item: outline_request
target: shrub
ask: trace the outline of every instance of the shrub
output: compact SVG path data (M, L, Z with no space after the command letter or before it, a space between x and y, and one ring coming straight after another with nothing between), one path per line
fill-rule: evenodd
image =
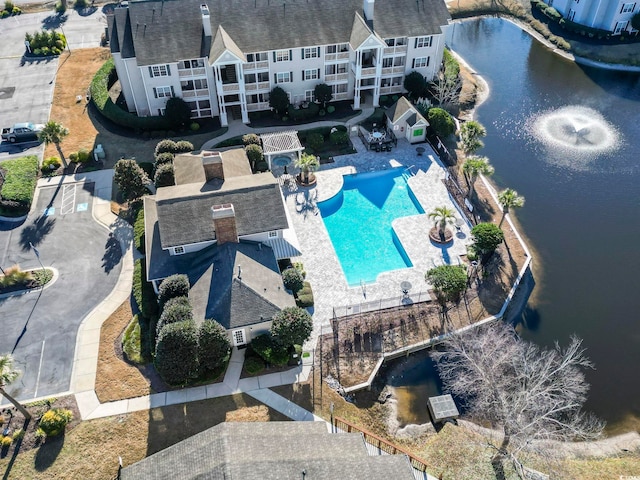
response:
M302 344L310 337L313 327L313 322L310 314L304 309L297 307L287 307L276 314L273 318L272 324L270 331L275 340L283 346L288 347L297 344Z
M271 91L269 95L269 106L272 107L277 114L282 115L286 113L289 105L290 104L288 95L281 87L275 86Z
M411 98L416 99L422 96L426 88L427 83L423 75L416 71L411 71L405 78L403 84L404 88L408 91Z
M198 334L198 359L201 372L213 371L220 367L225 363L231 352L231 345L225 329L216 321L212 319L205 319L200 328Z
M172 97L167 100L165 107L165 113L164 117L167 118L171 126L180 127L189 124L191 119L191 108L186 101L179 97Z
M0 276L0 287L11 287L19 285L24 285L31 280L31 276L30 272L21 270L18 264L14 266L4 269L4 275Z
M5 19L3 18L7 18L10 14L8 11L4 10L1 10L3 11L0 11L0 18ZM34 53L35 55L35 52Z
M265 172L269 170L268 164L266 161L262 161L257 163L255 169L259 172Z
M250 375L255 375L263 371L265 367L263 360L261 358L254 356L250 356L245 359L244 364L244 368L246 372Z
M140 208L136 214L133 230L134 232L134 244L136 248L140 253L145 254L145 232L144 213L144 209Z
M192 122L189 127L191 131L196 132L200 129L200 124L197 122Z
M330 140L332 144L336 145L340 145L348 143L349 139L349 136L347 132L335 131L330 134Z
M90 152L85 149L82 149L78 151L77 156L77 162L80 163L85 163L89 161L90 157Z
M78 160L78 153L76 152L72 152L69 156L69 161L72 163L76 163Z
M24 438L25 434L25 430L21 428L20 428L13 433L12 438L13 442L15 443Z
M305 308L310 307L314 305L314 299L310 283L305 281L303 288L298 291L296 295L296 305L301 308Z
M263 151L260 145L254 144L248 144L245 148L246 155L250 162L251 166L255 169L258 163L263 162Z
M58 408L52 408L43 414L38 425L40 429L44 432L46 436L55 436L63 433L66 426L73 418L73 414L70 410Z
M453 56L448 49L445 48L443 52L444 73L446 78L451 80L455 80L459 76L460 70L460 66L457 60Z
M428 121L438 136L444 138L454 133L455 129L455 124L449 113L441 108L435 107L428 110Z
M318 133L313 133L309 135L308 136L306 142L308 146L314 150L315 151L319 150L323 145L324 143L324 138L322 134Z
M7 448L10 447L13 442L11 437L9 436L4 436L0 441L0 443L3 448Z
M6 0L4 6L4 10L11 12L13 9L15 5L14 4L11 0Z
M141 340L141 328L138 315L134 315L128 326L126 328L123 334L122 343L122 348L124 353L129 361L140 364L143 363Z
M295 262L294 264L293 262L293 267L299 271L302 276L303 279L306 278L306 272L304 268L304 266L302 262Z
M285 287L295 293L302 289L304 280L302 274L298 269L294 268L287 268L282 274L283 282Z
M476 225L472 228L471 233L474 239L474 249L478 252L484 255L491 255L504 240L504 233L498 226L492 223L481 223Z
M330 114L335 112L335 106L331 105L326 108L326 112Z
M157 168L161 165L163 164L172 163L174 159L174 154L171 152L163 152L155 155L155 167Z
M431 269L426 273L425 278L433 287L439 302L444 305L449 301L459 301L461 293L466 289L467 283L466 267L459 265L442 265Z
M157 143L155 149L155 153L156 157L162 153L170 153L175 154L177 147L177 143L170 139L164 139Z
M198 366L197 356L198 350L198 338L195 323L191 320L165 325L160 331L157 340L155 351L155 366L161 377L168 383L174 385L183 385L197 374Z
M185 321L193 320L193 309L188 297L184 296L179 297L175 297L167 301L164 306L161 314L156 326L156 331L158 334L165 325Z
M173 153L186 153L191 152L195 149L192 143L188 141L184 140L181 140L177 142L176 143L175 149Z
M157 188L175 185L174 167L172 163L165 163L158 166L155 173L154 178L154 183Z
M79 9L83 9L89 6L89 4L88 0L75 0L74 7Z
M266 333L254 338L251 342L251 346L254 352L269 364L276 365L283 365L287 363L289 356L286 347L275 341L270 334Z
M55 156L53 156L43 160L43 161L42 167L41 165L41 170L43 173L47 173L57 169L61 166L61 162L59 158Z
M65 4L61 2L57 2L55 6L55 12L58 14L64 14L66 11L66 6Z
M146 185L150 183L149 177L135 161L130 159L123 159L116 162L114 169L114 182L118 187L125 201L130 201L138 199L146 193Z
M146 280L146 268L143 259L137 259L134 264L133 285L133 296L143 316L148 319L152 319L156 317L158 313L158 304L152 284Z
M3 161L2 166L5 178L0 191L0 197L4 200L14 201L27 207L28 208L31 204L35 190L38 172L38 158L33 155L29 156Z
M25 41L28 41L33 54L45 56L49 54L54 47L60 51L66 47L66 37L61 33L53 31L42 30L39 32L34 32L33 34L25 33ZM39 53L36 53L35 49L39 49Z
M158 289L158 302L161 308L162 308L165 303L172 298L184 296L184 297L188 296L190 285L187 275L181 274L175 274L164 279L161 283Z
M242 136L242 143L246 146L252 145L256 145L261 146L261 142L260 138L257 134L251 133L250 134L246 134Z
M322 111L321 109L318 113L318 114L321 118L322 117L326 115L326 111L322 109Z
M324 109L328 103L332 100L333 96L332 87L324 83L318 83L314 88L314 97L317 102L319 102Z

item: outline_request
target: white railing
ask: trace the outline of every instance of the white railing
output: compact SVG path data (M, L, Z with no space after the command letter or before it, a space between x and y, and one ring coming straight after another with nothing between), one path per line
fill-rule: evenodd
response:
M201 76L205 75L206 73L204 66L199 68L178 69L179 78L180 77Z
M393 72L393 67L385 67L383 68L382 69L381 74L384 75L392 74Z
M380 92L382 94L396 93L400 93L402 90L402 86L400 85L395 85L397 86L393 86L381 87Z
M361 76L375 76L376 74L376 67L368 67L366 68L362 68L361 71Z
M387 47L385 48L383 53L384 55L388 55L406 53L407 51L407 45L400 45L392 47Z
M393 67L393 73L404 73L405 67L403 66L399 66L397 67Z
M270 109L269 102L261 102L259 103L247 104L247 111L255 111L266 110Z
M348 51L346 52L340 52L336 54L336 58L339 59L348 59L349 57L349 53Z
M328 82L337 82L347 80L349 76L348 73L339 73L341 74L337 74L325 75L325 81Z
M198 89L194 90L183 90L182 94L184 98L199 97L203 96L208 97L209 97L209 93L208 89Z
M254 62L244 63L243 66L243 70L247 71L247 70L268 69L269 63L268 65L268 61L261 61L259 62Z
M238 83L235 83L231 84L223 84L223 89L222 87L223 92L228 93L238 92L240 91L240 87Z

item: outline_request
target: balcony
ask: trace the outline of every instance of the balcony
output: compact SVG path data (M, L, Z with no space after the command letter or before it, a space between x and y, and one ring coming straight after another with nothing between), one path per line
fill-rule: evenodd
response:
M326 54L325 55L325 61L332 62L330 61L335 61L349 58L349 52L338 52L340 53Z
M363 67L361 70L361 75L362 77L366 77L375 76L376 74L376 67L374 66L370 67Z
M204 88L206 89L187 90L183 90L182 94L184 99L185 98L205 97L209 98L209 93L208 89Z
M200 67L198 68L194 68L178 69L178 73L181 78L187 77L198 76L202 76L206 75L206 71L204 67Z
M335 74L325 75L325 81L328 82L343 82L349 79L349 74L347 73L338 73L340 74Z
M396 45L398 46L384 48L384 55L402 54L407 52L407 45Z
M267 61L261 61L257 62L243 63L243 70L245 71L260 70L268 69L269 67L269 62Z
M261 103L257 103L247 104L247 111L251 112L254 111L266 110L270 109L269 102L259 102Z
M247 92L254 91L261 91L263 90L268 91L270 88L270 83L268 82L260 82L256 83L253 83L245 84L245 89Z
M238 93L240 90L240 85L237 83L229 83L227 84L223 84L222 90L225 94L234 93Z
M402 92L402 86L400 85L394 85L392 86L381 87L380 89L380 93L383 94L399 93Z

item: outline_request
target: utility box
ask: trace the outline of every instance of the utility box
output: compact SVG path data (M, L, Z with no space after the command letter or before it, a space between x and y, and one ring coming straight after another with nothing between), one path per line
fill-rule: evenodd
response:
M440 423L449 420L457 419L459 416L459 412L455 403L455 402L450 394L433 397L429 397L428 402L428 408L432 419L434 423Z

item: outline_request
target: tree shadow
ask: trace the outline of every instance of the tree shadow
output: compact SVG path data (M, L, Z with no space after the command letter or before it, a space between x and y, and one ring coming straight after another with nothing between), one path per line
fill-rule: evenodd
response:
M86 17L91 15L97 11L99 9L95 6L93 5L82 8L75 8L75 10L78 14L78 15L82 17Z
M15 444L12 456L8 463L3 476L3 480L8 480L11 470L21 448L23 442L23 438L20 438ZM22 427L23 431L26 431L30 421L29 419L25 419Z
M58 28L65 23L68 19L68 14L60 14L50 15L46 17L42 20L43 28L49 30Z
M506 475L505 473L503 464L501 460L492 460L491 464L495 474L497 480L506 480Z
M55 217L48 217L43 213L30 225L26 226L20 233L20 242L22 250L26 251L30 249L30 242L35 246L39 245L44 239L54 228L56 221Z
M54 463L63 447L65 438L64 432L60 435L53 437L48 437L45 442L39 447L34 460L35 469L40 472L47 470Z
M108 273L119 263L122 258L122 251L121 247L120 242L113 233L110 233L105 245L105 252L102 258L102 266L105 272Z

